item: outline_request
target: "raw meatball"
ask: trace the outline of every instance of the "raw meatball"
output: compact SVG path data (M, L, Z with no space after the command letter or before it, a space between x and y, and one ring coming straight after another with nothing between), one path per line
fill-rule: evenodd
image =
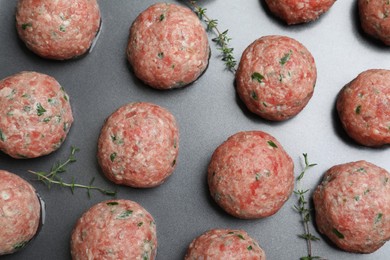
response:
M182 87L194 81L203 73L207 66L210 53L207 35L199 19L190 9L173 4L165 3L158 3L151 6L140 14L133 23L130 29L130 34L128 42L127 53L128 60L132 67L136 76L149 86L158 89L166 89Z
M71 238L71 254L73 260L94 259L125 259L154 260L157 252L157 243L156 226L153 217L141 205L129 200L109 200L97 204L84 213L75 225Z
M371 1L363 0L359 0L358 3L359 13L361 25L363 29L367 34L379 39L387 45L390 45L390 16L389 18L390 10L390 2L382 0L369 0Z
M15 158L33 158L46 155L58 149L65 139L73 121L72 112L68 96L58 82L53 78L47 75L35 72L22 72L8 77L0 81L0 150Z
M278 17L283 20L289 25L309 22L318 19L320 15L328 11L336 0L265 0L271 12Z
M167 110L159 106L149 103L131 103L121 107L109 117L102 128L98 143L98 160L106 177L115 183L140 188L153 187L161 184L171 175L176 166L176 159L178 155L179 143L179 131L174 116Z
M24 247L36 234L40 223L41 213L41 206L34 188L27 182L25 180L14 174L0 169L0 251L0 255L10 254Z
M99 29L101 21L99 7L96 0L38 0L19 0L16 13L16 25L19 36L29 49L41 57L46 58L60 60L68 59L76 57L86 53L89 49Z
M322 182L317 188L314 194L314 202L316 213L316 221L319 231L324 234L338 246L345 251L361 253L369 253L373 252L382 246L390 237L390 175L386 170L365 161L358 161L334 166L327 171Z
M310 52L299 42L291 38L283 36L266 36L260 38L247 47L242 56L236 75L237 90L239 95L250 111L266 119L276 121L285 120L298 114L307 104L313 94L317 76L315 61Z
M275 138L268 134L260 131L249 131L247 132L240 132L230 137L221 145L216 149L212 156L208 169L208 182L211 195L218 204L227 212L236 217L245 219L262 218L275 214L283 205L292 193L294 182L293 162L281 145Z
M244 230L215 229L206 232L192 241L185 256L185 260L212 259L220 259L239 260L243 259L248 260L265 260L266 258L265 254L256 241L249 236Z
M343 88L340 92L337 99L337 110L341 121L344 128L350 137L354 139L358 143L367 146L378 146L390 144L390 70L384 70L376 69L374 70L368 70L360 74Z

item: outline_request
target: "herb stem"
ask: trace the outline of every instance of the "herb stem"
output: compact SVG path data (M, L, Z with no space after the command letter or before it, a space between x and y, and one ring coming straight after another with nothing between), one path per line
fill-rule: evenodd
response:
M306 240L307 250L307 256L301 257L300 260L312 260L314 259L325 260L324 258L317 256L312 256L312 241L317 241L321 239L310 233L309 223L311 220L311 215L310 217L311 210L308 204L310 203L306 200L305 196L309 191L309 189L305 190L300 188L300 182L303 178L308 170L318 164L309 164L308 157L306 153L303 154L305 166L303 170L299 175L296 180L297 180L297 190L294 191L298 198L298 204L294 206L294 209L301 215L304 230L304 234L298 235L298 237Z
M207 8L201 8L197 3L197 1L191 0L186 1L189 3L193 10L198 16L202 20L207 24L207 31L214 31L216 33L217 37L211 40L221 47L217 49L221 51L222 59L225 63L226 68L235 74L236 70L237 61L235 59L233 55L233 50L235 49L229 47L228 44L232 38L227 37L228 30L221 32L217 26L218 24L218 20L210 18L206 13Z
M92 185L94 178L90 181L89 185L85 185L76 183L73 177L71 182L65 182L57 175L60 173L66 172L66 167L70 164L76 162L75 153L80 150L74 147L71 147L71 152L67 160L61 163L62 162L55 163L49 172L38 172L30 170L28 172L33 174L37 176L37 180L43 182L50 189L52 184L58 185L64 187L69 187L73 195L73 193L75 188L82 188L87 190L88 197L91 197L90 190L96 190L100 192L105 195L112 196L116 196L116 191L107 190L99 187L93 186Z

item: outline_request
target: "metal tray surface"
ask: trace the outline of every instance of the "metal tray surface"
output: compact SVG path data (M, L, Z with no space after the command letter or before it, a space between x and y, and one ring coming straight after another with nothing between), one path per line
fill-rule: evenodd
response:
M294 38L304 44L314 56L318 71L317 85L313 97L305 109L295 117L282 123L274 123L263 120L250 113L236 95L234 87L234 75L226 70L214 43L210 41L212 52L209 66L205 74L189 87L167 91L158 91L146 86L136 78L129 68L125 54L129 27L138 14L156 1L148 0L99 0L103 21L100 35L91 53L80 59L60 62L42 59L30 52L18 38L15 27L15 7L17 1L0 0L0 78L25 70L39 71L55 77L70 95L75 121L65 142L59 150L50 155L35 159L16 160L0 152L0 168L17 174L32 183L46 203L46 220L38 236L21 251L1 259L70 259L70 235L76 221L90 206L109 198L93 191L90 200L84 190L75 190L74 195L67 189L54 186L50 189L35 180L28 170L49 170L54 163L67 157L71 146L80 147L80 152L76 154L78 161L68 167L63 179L70 180L73 175L77 182L87 184L95 176L95 185L118 190L117 198L135 200L148 210L156 219L158 236L158 250L157 259L183 259L189 243L205 231L214 228L244 229L257 240L266 253L268 259L298 259L306 254L306 242L296 236L304 232L299 215L292 209L298 198L292 196L278 213L268 218L257 220L242 220L231 217L217 206L209 195L206 177L207 167L211 156L216 147L234 133L247 130L260 130L268 132L279 140L294 161L296 176L303 169L302 153L308 153L310 162L319 164L304 177L303 186L313 191L327 169L334 165L364 159L390 171L389 147L375 149L358 146L348 138L342 129L335 112L336 95L343 86L364 70L374 68L390 68L390 48L364 35L360 30L356 1L337 1L330 10L317 21L302 25L288 26L273 17L262 0L226 1L209 0L199 1L212 19L218 19L220 30L228 29L235 57L239 60L244 49L258 37L274 34L285 35ZM153 102L170 110L178 121L181 135L178 165L172 176L161 186L150 189L137 189L114 185L103 176L96 159L98 137L105 118L120 106L133 101ZM372 260L390 260L390 242L372 254L351 254L338 249L311 225L312 232L321 238L321 242L313 242L313 254L329 259ZM181 4L185 1L166 1ZM210 39L216 36L209 33Z

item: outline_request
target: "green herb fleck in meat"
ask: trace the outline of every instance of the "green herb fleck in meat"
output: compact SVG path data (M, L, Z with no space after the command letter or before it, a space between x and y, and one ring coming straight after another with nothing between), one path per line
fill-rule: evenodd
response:
M120 145L124 143L124 140L120 138L116 135L111 135L111 139L113 143Z
M0 140L4 142L5 142L6 138L4 134L0 128Z
M13 247L16 251L17 250L21 249L27 245L28 241L23 241L18 243L17 243L13 245Z
M274 148L278 148L278 146L271 140L270 139L267 143L272 147Z
M259 100L258 97L257 93L254 91L252 91L251 94L251 98L257 101Z
M267 103L266 102L262 102L262 103L264 107L268 107Z
M39 116L42 116L46 111L46 109L42 107L43 106L39 103L38 103L36 108L37 112L38 117Z
M159 18L160 22L164 20L165 19L165 15L163 14L161 14Z
M292 54L292 50L291 50L283 56L280 60L279 62L281 65L285 65L289 60Z
M7 111L7 116L13 116L14 115L14 111L12 110L8 112Z
M105 203L109 206L113 206L118 205L120 204L117 202L109 202Z
M364 195L368 194L370 191L370 189L366 189L364 192Z
M48 101L49 104L54 105L56 104L56 100L51 98L49 98Z
M359 201L360 199L360 195L359 197L358 195L354 197L355 202L356 201Z
M159 52L158 55L158 56L161 60L164 56L164 53L163 52Z
M140 222L136 225L139 227L141 227L143 224L143 222Z
M259 182L259 180L261 176L261 174L257 173L255 178L257 182L258 180Z
M29 106L24 106L23 110L26 112L27 112L31 111L31 107Z
M375 224L379 223L382 219L383 215L382 213L378 213L375 218Z
M254 80L259 81L257 82L262 83L264 78L265 77L261 74L257 72L255 72L251 75L251 79Z
M363 167L359 168L355 171L362 172L366 172L366 169Z
M388 182L389 180L389 179L387 176L384 181L385 186Z
M237 238L238 237L243 240L245 240L245 239L241 234L237 234Z
M21 26L23 30L25 30L29 27L32 27L32 23L30 22L28 23L23 23Z
M64 122L63 125L63 131L66 132L67 132L69 127L68 123Z
M117 153L115 152L110 155L110 159L113 163L116 157L117 157Z
M172 166L172 167L175 166L176 162L176 158L174 161L173 159Z
M173 146L176 150L177 146L177 142L176 137L173 141Z
M361 105L358 105L355 110L356 115L357 114L360 114L361 112Z
M62 32L66 32L65 25L60 25L59 30Z
M131 216L133 212L132 210L127 210L123 212L116 217L116 219L126 219L130 217L128 216Z
M247 250L251 251L253 248L251 245L247 247Z
M47 117L43 119L43 122L48 123L51 119L51 117Z
M335 228L333 228L332 231L339 239L344 239L345 238L343 234Z

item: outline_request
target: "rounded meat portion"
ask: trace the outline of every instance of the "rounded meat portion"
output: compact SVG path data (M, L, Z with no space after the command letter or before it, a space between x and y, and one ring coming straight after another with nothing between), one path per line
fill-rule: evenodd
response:
M263 250L254 239L249 236L244 230L214 229L206 232L192 241L189 247L186 255L184 259L187 260L210 259L220 259L239 260L243 259L250 260L267 260Z
M175 169L179 146L179 131L174 116L167 110L154 104L153 103L131 103L123 106L113 113L106 121L101 131L98 143L98 160L106 177L115 183L140 188L154 187L164 182L172 173Z
M210 54L210 49L207 35L198 17L188 8L168 3L158 3L149 7L138 16L131 26L127 49L127 58L134 71L135 75L146 84L157 89L169 89L182 87L196 80L205 70L208 65L208 61Z
M273 14L281 19L290 25L309 22L318 19L320 15L328 11L337 0L312 0L308 1L298 0L264 0Z
M365 71L361 73L353 80L345 86L343 88L338 95L336 107L342 124L348 135L358 143L367 146L378 146L390 144L390 70L376 69Z
M313 94L317 76L315 61L310 52L299 42L289 37L272 35L261 37L248 46L242 55L236 75L237 92L250 111L265 119L276 121L280 121L288 119L296 115L306 106Z
M71 237L71 255L73 260L96 259L135 259L144 260L142 259L154 260L157 252L157 243L156 226L153 217L141 206L135 202L128 200L111 200L98 203L83 214L74 227Z
M246 219L261 218L273 215L280 209L287 200L291 194L294 186L294 179L293 164L292 160L277 140L269 134L259 131L249 131L245 132L240 132L230 137L216 149L212 156L208 169L208 182L211 195L217 203L227 212L236 217Z
M68 96L60 85L54 78L47 75L35 72L19 72L0 81L0 150L15 158L33 158L46 155L58 149L65 139L73 121L72 112Z
M44 58L59 60L70 59L85 54L91 46L99 30L101 20L99 7L96 0L42 0L38 1L34 0L19 0L17 5L16 16L16 25L19 36L29 49L38 55Z
M363 0L358 0L358 6L361 25L364 32L371 36L380 40L386 45L390 45L390 16L389 18L390 10L390 2L381 0L369 0L371 1Z
M390 237L390 175L386 170L366 161L358 161L334 166L327 171L321 183L314 192L314 202L316 214L316 221L319 231L324 234L340 248L346 251L360 253L369 253L373 252L382 246Z
M36 235L40 223L41 213L41 206L35 190L27 181L12 173L2 170L0 170L0 242L0 255L9 254L21 249Z

